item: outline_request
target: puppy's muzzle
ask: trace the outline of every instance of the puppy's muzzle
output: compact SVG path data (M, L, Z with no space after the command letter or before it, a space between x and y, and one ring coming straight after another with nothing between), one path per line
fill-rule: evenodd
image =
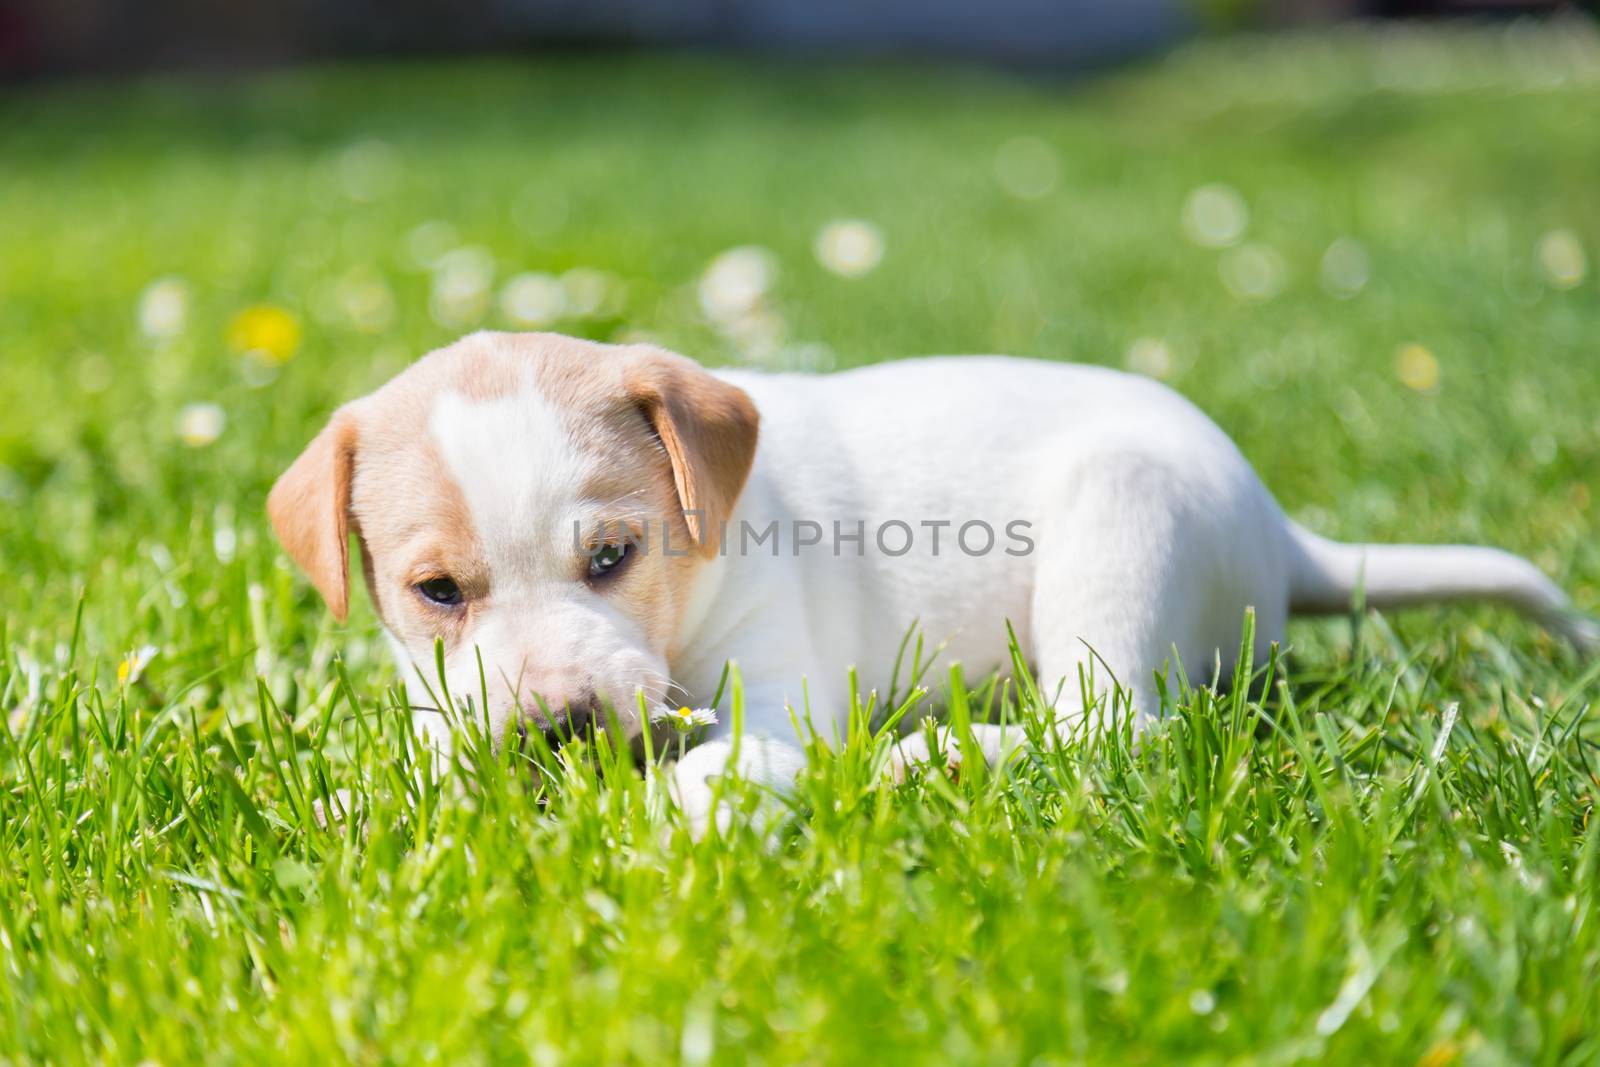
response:
M552 752L573 741L585 741L601 724L601 701L597 694L589 692L558 704L545 701L542 707L537 701L515 720L518 748L526 752L531 734L538 733Z

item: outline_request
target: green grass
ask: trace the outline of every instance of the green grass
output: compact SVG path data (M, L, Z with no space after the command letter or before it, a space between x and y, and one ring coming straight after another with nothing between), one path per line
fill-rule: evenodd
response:
M342 67L253 78L7 91L0 101L0 561L0 1061L717 1063L1587 1063L1600 1061L1600 848L1593 668L1506 613L1466 609L1297 626L1260 703L1184 690L1171 723L1138 747L1114 737L1033 752L1003 775L882 781L883 741L819 746L787 829L771 839L745 824L696 844L676 828L655 781L575 762L540 794L489 755L446 782L419 771L367 603L338 627L276 549L261 515L265 488L334 407L467 327L430 313L430 274L410 261L429 238L488 252L495 278L591 267L614 279L606 304L558 327L599 338L640 331L713 363L753 347L706 321L694 288L708 261L732 245L765 245L781 267L755 337L779 338L773 361L864 362L929 351L995 351L1157 366L1231 432L1291 514L1336 537L1494 542L1532 556L1593 612L1600 601L1594 494L1600 463L1600 296L1593 275L1562 289L1536 256L1547 233L1600 254L1598 48L1568 29L1223 42L1083 83L915 67L832 71L707 59L568 58L467 65ZM1249 208L1246 258L1191 243L1179 221L1190 191L1215 182L1234 188ZM296 352L272 377L228 348L229 323L257 304L286 308L302 328ZM810 250L819 226L840 216L869 219L886 239L882 265L856 280L827 273ZM1008 195L994 173L1000 147L1021 136L1044 143L1058 180L1039 200ZM1324 249L1343 236L1365 247L1371 279L1352 299L1335 299L1318 280ZM152 340L139 329L140 296L165 277L188 293L183 329ZM228 420L215 444L186 448L174 423L192 403L217 403ZM1264 259L1282 283L1270 300L1240 299L1222 280ZM1413 344L1432 354L1439 381L1419 392L1397 376L1397 353ZM354 819L319 829L311 801L339 787L354 791ZM157 650L140 675L119 683L118 662L145 645ZM1032 142L1004 155L1047 186ZM1011 711L1037 726L1036 700Z

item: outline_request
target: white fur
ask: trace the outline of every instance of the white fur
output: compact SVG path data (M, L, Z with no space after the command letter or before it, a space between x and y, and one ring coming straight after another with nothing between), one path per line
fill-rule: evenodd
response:
M996 358L966 357L893 363L826 377L723 374L753 396L764 417L757 461L735 517L761 529L772 519L905 521L918 529L912 552L894 558L869 543L865 554L729 555L711 562L701 580L712 592L699 604L684 643L693 653L673 665L674 679L697 695L707 694L727 657L738 659L747 681L769 699L752 707L750 723L762 731L789 730L783 701L799 703L804 676L814 712L824 723L844 710L847 667L857 667L863 688L886 690L900 642L913 623L944 650L932 677L956 660L974 677L1007 665L1006 625L1009 621L1047 686L1072 683L1094 649L1101 684L1109 671L1134 691L1141 715L1155 714L1150 678L1176 645L1186 664L1206 664L1236 641L1245 606L1257 606L1262 643L1279 637L1288 608L1284 519L1230 441L1190 404L1152 381L1095 368ZM985 520L999 533L1016 520L1028 523L1034 551L1018 558L1000 548L974 557L951 545L956 527L944 530L938 556L923 522Z
M1006 624L1011 622L1047 693L1059 691L1058 715L1069 724L1084 715L1078 670L1092 670L1102 715L1112 679L1130 691L1137 726L1159 715L1153 678L1178 655L1193 677L1232 665L1246 608L1255 608L1257 659L1282 636L1292 606L1314 611L1343 611L1364 578L1366 600L1377 607L1467 595L1504 600L1579 635L1558 589L1526 562L1487 548L1331 545L1289 522L1232 442L1190 402L1151 380L1093 367L992 357L953 357L890 363L824 377L723 371L720 376L750 393L763 415L761 445L737 515L761 527L772 518L950 520L1029 521L1036 547L1029 556L912 553L896 558L805 553L799 557L731 554L708 565L674 679L697 697L709 697L726 659L738 660L746 680L749 728L765 736L791 736L787 707L807 699L818 723L836 722L847 706L846 670L856 667L862 689L887 690L900 640L915 623L943 653L929 676L938 683L948 662L961 661L969 678L1007 669ZM989 729L978 738L991 758L1016 743ZM901 743L906 759L927 757L920 733Z
M526 387L507 398L475 403L450 392L436 400L429 427L450 474L464 496L493 578L493 592L479 611L469 639L446 657L446 678L452 698L471 698L488 710L489 735L499 744L519 701L525 713L535 712L534 693L551 702L594 690L613 702L621 715L632 715L634 689L643 686L653 699L661 695L668 665L650 651L639 628L602 594L573 578L573 523L599 511L608 502L584 500L580 492L591 461L574 448L557 411L533 388ZM400 649L402 666L432 683L431 650ZM439 734L438 716L424 714L430 741Z
M443 396L430 426L464 492L495 567L495 603L472 640L497 662L517 662L532 670L592 663L609 678L665 669L693 703L709 702L729 659L742 669L748 713L743 773L781 787L799 768L788 708L808 706L817 727L842 726L848 668L857 668L862 689L886 692L901 640L914 624L942 651L930 677L959 660L970 678L1007 668L1006 625L1010 622L1064 722L1101 712L1080 700L1079 670L1092 670L1101 697L1116 682L1130 691L1137 724L1159 715L1153 678L1178 656L1193 675L1232 661L1245 609L1256 610L1258 655L1282 636L1291 608L1340 611L1363 580L1368 602L1379 606L1466 595L1503 599L1581 636L1558 590L1526 562L1490 550L1338 546L1290 524L1231 441L1195 406L1153 381L1093 367L990 357L954 357L891 363L829 376L719 374L751 395L762 416L756 461L730 526L730 551L701 568L671 664L652 663L636 636L606 617L603 598L556 572L583 466L548 405L530 388L513 400L474 405ZM676 794L698 825L709 821L711 787L729 752L726 713L714 737L677 768ZM891 557L877 550L872 531L892 519L910 524L916 537L910 553ZM958 526L973 519L987 521L1000 538L987 554L969 555L953 543ZM741 523L761 529L780 523L780 553L740 551ZM850 533L859 519L867 529L863 553L832 554L833 521ZM825 543L795 552L788 538L796 519L821 523ZM1031 554L1007 554L1007 526L1026 522ZM998 756L1012 742L985 734L982 745ZM939 554L924 522L943 522ZM924 757L921 739L908 739L906 751ZM597 649L588 639L599 631L611 636Z

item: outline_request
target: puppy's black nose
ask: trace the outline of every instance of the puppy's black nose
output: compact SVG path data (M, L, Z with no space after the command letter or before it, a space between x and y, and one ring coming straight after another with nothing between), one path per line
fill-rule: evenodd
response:
M550 706L548 719L540 717L544 722L540 728L547 746L553 751L574 740L584 741L596 727L599 719L598 699L590 694L568 702L559 708Z

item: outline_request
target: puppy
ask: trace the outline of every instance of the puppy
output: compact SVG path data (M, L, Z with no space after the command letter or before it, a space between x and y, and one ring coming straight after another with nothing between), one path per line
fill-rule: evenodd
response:
M1255 609L1257 654L1282 637L1289 614L1345 612L1359 587L1375 608L1476 597L1509 604L1590 651L1600 644L1600 626L1572 612L1560 590L1527 561L1492 548L1346 545L1320 538L1288 520L1230 440L1200 411L1160 383L1095 367L994 357L910 359L827 376L715 371L650 345L612 346L545 334L478 333L425 357L374 393L343 406L271 490L267 509L280 541L342 621L349 605L348 535L356 534L368 590L402 671L439 696L434 643L443 642L445 690L487 724L496 743L531 728L567 736L584 730L608 703L633 737L648 727L638 709L711 701L727 661L738 661L744 682L747 734L739 748L742 774L781 788L802 765L787 709L807 705L819 723L847 711L846 670L856 666L863 688L887 689L903 636L913 624L975 675L1008 668L1008 621L1063 723L1099 722L1119 685L1139 727L1161 714L1154 678L1178 657L1190 666L1230 661L1244 610ZM711 779L732 753L727 718L675 768L676 793L693 818L707 818ZM439 708L418 710L420 730L440 746L449 740ZM992 758L1013 742L993 726L978 734ZM905 758L927 756L910 737Z

